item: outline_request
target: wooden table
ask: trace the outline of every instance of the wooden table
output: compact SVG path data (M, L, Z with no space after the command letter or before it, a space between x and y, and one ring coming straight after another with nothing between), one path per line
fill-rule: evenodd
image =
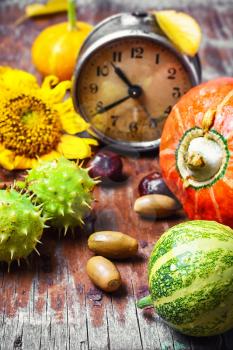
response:
M85 232L78 232L74 238L68 235L59 240L57 232L44 232L43 245L39 247L40 257L33 254L30 258L30 266L24 265L18 267L14 263L9 274L5 265L0 266L0 350L22 349L27 350L73 349L112 350L166 349L185 350L192 349L233 350L233 330L223 335L210 338L193 338L184 336L172 330L164 324L152 309L144 311L138 310L135 305L137 299L147 293L147 281L146 264L154 243L163 231L185 218L174 218L168 221L151 221L140 219L132 210L133 203L137 195L137 185L143 175L158 168L158 160L156 154L145 156L124 157L124 171L128 178L121 184L113 183L106 187L96 187L95 196L98 200L94 209L95 217L87 224ZM183 9L194 15L201 24L204 34L200 55L204 69L203 74L204 80L233 73L233 13L232 2L210 2L200 6L200 0L188 7L183 0ZM107 295L96 289L89 280L85 271L86 260L93 254L87 249L87 233L105 229L122 231L135 236L140 242L139 256L135 259L117 263L123 279L123 287L118 292ZM13 66L35 72L30 60L30 46L36 35L50 23L60 22L64 15L30 20L15 28L12 23L23 13L21 9L8 0L0 3L0 64ZM121 11L133 10L134 1L88 1L86 5L82 0L79 10L80 18L94 23L109 15ZM1 171L1 180L10 181L17 175ZM164 2L169 8L169 1ZM146 3L140 6L146 8ZM173 7L179 2L175 1Z

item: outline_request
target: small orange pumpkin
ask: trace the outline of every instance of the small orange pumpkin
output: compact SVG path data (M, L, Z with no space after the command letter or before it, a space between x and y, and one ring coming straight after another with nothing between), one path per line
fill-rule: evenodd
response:
M233 78L221 78L202 84L192 89L180 99L180 100L173 108L165 124L162 135L160 150L160 163L163 176L168 186L181 202L189 218L194 219L199 219L214 220L233 227L233 217L232 213L233 197Z
M61 23L50 26L41 32L35 40L32 47L32 59L34 64L40 73L45 76L51 74L56 75L61 80L67 80L71 79L75 66L76 61L81 47L85 39L92 29L91 25L85 22L76 22L75 1L68 1L68 12L69 22Z

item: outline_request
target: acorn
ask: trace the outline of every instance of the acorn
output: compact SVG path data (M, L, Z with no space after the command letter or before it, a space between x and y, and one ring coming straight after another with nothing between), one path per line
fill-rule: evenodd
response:
M112 262L105 258L101 256L94 256L88 260L86 267L87 273L89 277L96 286L103 290L107 292L111 292L115 291L120 287L121 283L121 277L119 272L117 268Z

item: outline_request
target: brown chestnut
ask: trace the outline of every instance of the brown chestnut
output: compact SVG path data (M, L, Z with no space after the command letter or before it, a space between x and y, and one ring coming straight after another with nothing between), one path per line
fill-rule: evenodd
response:
M166 195L171 197L175 197L174 196L165 183L160 173L156 171L155 171L151 173L142 178L138 186L138 191L140 196L142 196L150 194L159 194Z
M118 154L108 150L104 150L97 153L89 163L90 170L89 172L90 176L94 178L99 177L101 181L109 179L117 181L118 180L122 178L122 170L123 166L121 158Z

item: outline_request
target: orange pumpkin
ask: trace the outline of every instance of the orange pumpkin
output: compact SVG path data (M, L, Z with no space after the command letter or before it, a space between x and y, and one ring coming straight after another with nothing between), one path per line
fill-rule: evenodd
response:
M67 80L71 79L80 49L84 41L93 28L91 25L85 22L76 21L76 16L75 1L69 0L68 3L68 16L69 22L61 23L50 26L41 32L35 40L32 47L32 59L34 64L40 73L45 76L52 74L57 76L61 80Z
M232 212L233 204L233 78L220 78L200 85L192 89L185 95L180 100L173 108L165 124L161 138L160 155L160 163L163 176L168 186L181 202L189 218L194 219L199 219L214 220L233 227L233 216Z

